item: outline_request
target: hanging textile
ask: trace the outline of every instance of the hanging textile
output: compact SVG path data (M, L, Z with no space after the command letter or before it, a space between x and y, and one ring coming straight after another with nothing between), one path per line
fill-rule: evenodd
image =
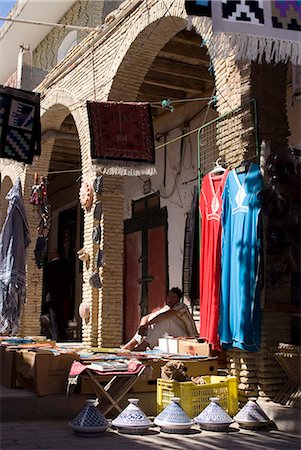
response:
M34 155L40 155L41 147L40 100L40 94L13 88L0 86L0 157L12 159L28 164L32 163Z
M212 15L213 33L215 37L221 38L220 33L226 33L229 38L228 45L224 45L221 39L214 39L213 47L217 46L216 50L220 57L229 55L234 49L237 59L260 60L264 57L267 62L286 62L290 59L295 64L301 64L301 2L298 0L292 1L288 0L282 1L264 0L254 1L242 0L238 1L228 0L214 1L212 5Z
M51 226L51 207L48 202L47 191L47 186L48 182L47 178L42 176L38 177L38 174L35 174L34 180L34 184L32 187L31 195L29 200L30 204L37 206L38 213L40 217L40 222L37 231L38 235L34 252L37 266L40 270L43 267L46 253L47 251L47 242L49 233Z
M201 241L200 272L200 337L212 345L212 349L220 349L220 344L218 334L219 306L220 300L221 253L221 225L222 195L228 171L224 171L221 175L210 173L203 178L200 197L200 213L202 218Z
M206 37L206 44L212 57L223 59L235 54L237 60L252 60L261 62L264 57L266 62L286 62L290 60L293 64L301 65L301 0L260 0L256 1L242 0L236 0L192 1L187 0L185 4L187 13L189 17L188 25L190 29L193 16L212 16L212 34Z
M196 305L199 300L199 253L198 249L199 245L199 229L198 194L198 189L195 185L193 196L193 198L190 211L187 213L187 217L185 227L184 252L183 265L183 293L188 296L191 301L192 306Z
M26 298L25 270L26 258L26 249L30 242L29 230L22 195L22 188L20 178L18 178L6 197L9 202L7 214L0 236L0 333L10 335L16 335L19 330L21 311Z
M154 175L156 172L154 164L155 162L155 152L152 120L150 103L130 103L110 102L87 102L87 107L89 120L91 140L91 153L92 159L99 163L101 172L111 175Z
M204 16L211 17L211 0L185 0L185 8L188 15Z
M223 194L222 233L222 268L220 313L219 332L221 343L225 349L233 347L250 351L257 351L260 347L260 308L259 285L260 240L259 219L261 208L260 192L262 188L262 182L259 168L257 164L251 163L248 171L239 173L239 168L230 171L226 181Z

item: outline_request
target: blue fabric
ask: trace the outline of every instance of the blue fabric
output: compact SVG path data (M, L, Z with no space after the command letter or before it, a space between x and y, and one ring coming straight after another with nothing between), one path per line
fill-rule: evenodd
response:
M234 169L229 172L223 193L222 230L222 257L221 296L219 330L222 346L226 349L234 347L250 351L257 351L260 347L260 303L258 279L259 275L260 243L259 218L261 207L260 192L262 188L262 181L258 164L251 164L248 172L238 173Z
M188 15L203 16L211 17L211 0L186 0L185 3L185 8Z
M25 276L26 254L26 248L30 242L29 231L22 194L22 188L20 178L17 178L16 183L7 194L6 198L9 202L7 214L0 236L0 333L16 335L19 330L21 311L26 298L26 283Z

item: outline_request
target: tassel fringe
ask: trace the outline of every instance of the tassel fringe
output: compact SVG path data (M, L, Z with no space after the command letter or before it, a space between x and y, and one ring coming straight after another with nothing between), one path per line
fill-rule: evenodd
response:
M234 53L237 60L248 60L262 62L263 60L268 63L286 63L290 60L295 65L301 65L301 42L285 40L235 33L224 33L220 33L212 34L208 47L211 57L222 58L226 58L230 56Z
M92 160L93 164L97 165L97 171L102 174L108 175L133 176L140 176L145 175L152 176L157 174L156 168L153 164L147 163L139 163L131 161L129 162L125 161L101 160L103 161L97 160Z

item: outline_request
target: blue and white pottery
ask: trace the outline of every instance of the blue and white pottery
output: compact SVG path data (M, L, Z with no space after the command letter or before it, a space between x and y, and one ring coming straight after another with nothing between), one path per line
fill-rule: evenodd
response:
M107 420L96 407L97 400L93 399L87 399L84 408L80 412L69 424L73 430L77 433L88 435L89 434L95 434L103 432L110 426Z
M234 416L234 420L239 424L240 428L250 429L254 430L264 428L272 422L269 418L264 412L260 406L256 403L257 398L249 398L249 399L245 406L238 412L236 416Z
M128 399L129 405L112 421L112 425L117 426L118 431L122 433L133 434L141 434L149 429L148 428L153 424L152 423L144 412L139 408L138 404L139 400L134 398Z
M166 406L164 410L158 415L156 417L154 421L155 425L160 426L161 431L168 433L183 433L187 432L194 423L182 408L179 403L181 398L177 397L173 397L170 404Z
M195 421L202 429L212 431L227 431L231 423L235 422L219 404L220 399L218 397L214 397L209 399L210 403L195 419Z

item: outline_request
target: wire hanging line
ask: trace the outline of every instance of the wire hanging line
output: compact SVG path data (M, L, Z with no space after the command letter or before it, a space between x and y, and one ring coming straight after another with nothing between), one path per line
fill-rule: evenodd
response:
M23 19L19 19L11 18L3 16L0 16L0 20L12 22L28 24L33 25L46 26L57 27L65 29L69 29L82 31L91 32L99 32L97 33L103 32L103 29L100 29L100 27L96 27L96 28L81 26L64 24L48 22Z

